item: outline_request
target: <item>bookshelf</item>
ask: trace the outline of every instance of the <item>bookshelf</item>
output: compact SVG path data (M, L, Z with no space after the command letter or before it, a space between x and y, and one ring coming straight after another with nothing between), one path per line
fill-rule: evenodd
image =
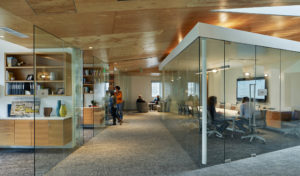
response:
M31 96L35 93L37 94L39 90L43 89L47 89L49 96L68 96L72 95L72 89L71 85L72 80L71 71L71 58L70 54L66 53L43 53L35 53L35 57L33 57L33 53L5 53L5 85L5 96Z
M100 79L101 77L101 72L103 68L99 67L88 66L84 66L83 69L83 86L84 94L93 94L94 92L94 87L95 79Z

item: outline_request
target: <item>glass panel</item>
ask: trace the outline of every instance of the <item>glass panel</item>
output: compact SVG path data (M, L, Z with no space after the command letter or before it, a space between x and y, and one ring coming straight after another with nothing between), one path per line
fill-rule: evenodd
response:
M299 97L300 69L299 65L300 63L300 53L296 52L288 51L281 50L281 70L280 77L281 81L280 90L280 119L276 118L276 113L268 114L267 119L268 121L271 117L274 123L279 125L275 127L278 136L280 136L276 141L279 145L278 149L292 147L300 144L299 136L300 138L300 131L299 129L300 125L299 120L300 122L300 95Z
M106 99L107 94L106 90L107 74L106 72L107 68L107 64L103 63L99 58L95 57L94 56L93 74L92 72L93 76L94 82L93 80L94 86L93 84L94 90L94 97L92 107L93 105L93 116L94 132L94 136L98 134L103 128L101 127L105 127L105 106L107 103L107 97Z
M226 135L226 127L229 125L225 118L224 113L225 103L224 86L224 41L211 39L206 39L207 66L206 64L207 70L207 115L207 143L208 149L207 154L208 162L207 160L208 165L212 165L222 163L224 162L224 142Z
M50 172L50 175L55 175L59 171L51 170L56 164L64 159L75 150L76 146L82 144L82 130L80 127L80 121L82 113L82 91L81 89L82 85L81 78L82 72L77 70L82 70L82 64L81 51L74 48L67 47L64 41L50 34L35 26L34 31L34 54L35 64L34 68L35 88L34 109L35 115L33 125L34 129L31 136L33 136L27 140L31 140L31 144L27 144L35 147L35 175L43 175ZM60 170L59 176L64 174L67 170ZM30 125L24 124L26 126Z
M200 111L200 85L199 62L199 39L194 41L174 59L164 67L163 76L163 106L163 111L167 112L163 114L162 121L167 128L184 149L199 167L201 164L201 136L199 127Z

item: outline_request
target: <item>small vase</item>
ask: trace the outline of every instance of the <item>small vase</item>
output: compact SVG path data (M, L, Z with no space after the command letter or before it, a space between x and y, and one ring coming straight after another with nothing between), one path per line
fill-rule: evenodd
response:
M56 112L56 116L58 116L59 118L60 114L61 104L61 100L58 100L57 103Z
M65 103L64 103L62 100L60 109L59 113L60 111L60 116L63 117L65 117L67 113L67 111Z

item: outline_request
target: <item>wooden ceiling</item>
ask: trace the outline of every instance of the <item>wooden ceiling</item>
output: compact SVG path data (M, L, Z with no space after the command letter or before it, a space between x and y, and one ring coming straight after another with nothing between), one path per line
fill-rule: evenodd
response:
M130 0L126 1L110 0L9 0L0 0L0 25L14 29L30 36L28 39L22 39L0 32L0 35L4 35L6 40L28 47L32 47L32 23L59 37L75 46L87 51L91 55L111 64L117 63L117 68L122 71L128 71L139 70L142 68L155 68L165 57L181 40L196 23L200 22L252 32L300 41L300 17L294 17L272 16L241 14L219 13L209 12L213 9L267 6L290 5L300 4L299 0L197 0ZM89 47L94 47L90 51Z

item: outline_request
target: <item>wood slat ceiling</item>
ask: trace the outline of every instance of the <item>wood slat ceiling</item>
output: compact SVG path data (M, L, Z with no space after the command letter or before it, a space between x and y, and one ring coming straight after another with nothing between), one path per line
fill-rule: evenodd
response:
M15 29L32 37L32 23L59 37L75 46L85 50L92 46L93 50L87 52L108 63L119 62L119 70L140 70L140 68L150 68L157 67L158 63L171 51L197 22L201 22L226 27L273 36L300 41L300 17L294 17L272 16L241 14L219 13L209 12L213 9L287 5L295 5L300 3L299 0L209 0L134 0L127 1L107 0L46 0L42 1L38 0L0 0L0 13L1 25ZM6 40L29 47L32 47L32 38L26 39L20 39L16 37L5 35ZM156 58L155 63L152 58Z

